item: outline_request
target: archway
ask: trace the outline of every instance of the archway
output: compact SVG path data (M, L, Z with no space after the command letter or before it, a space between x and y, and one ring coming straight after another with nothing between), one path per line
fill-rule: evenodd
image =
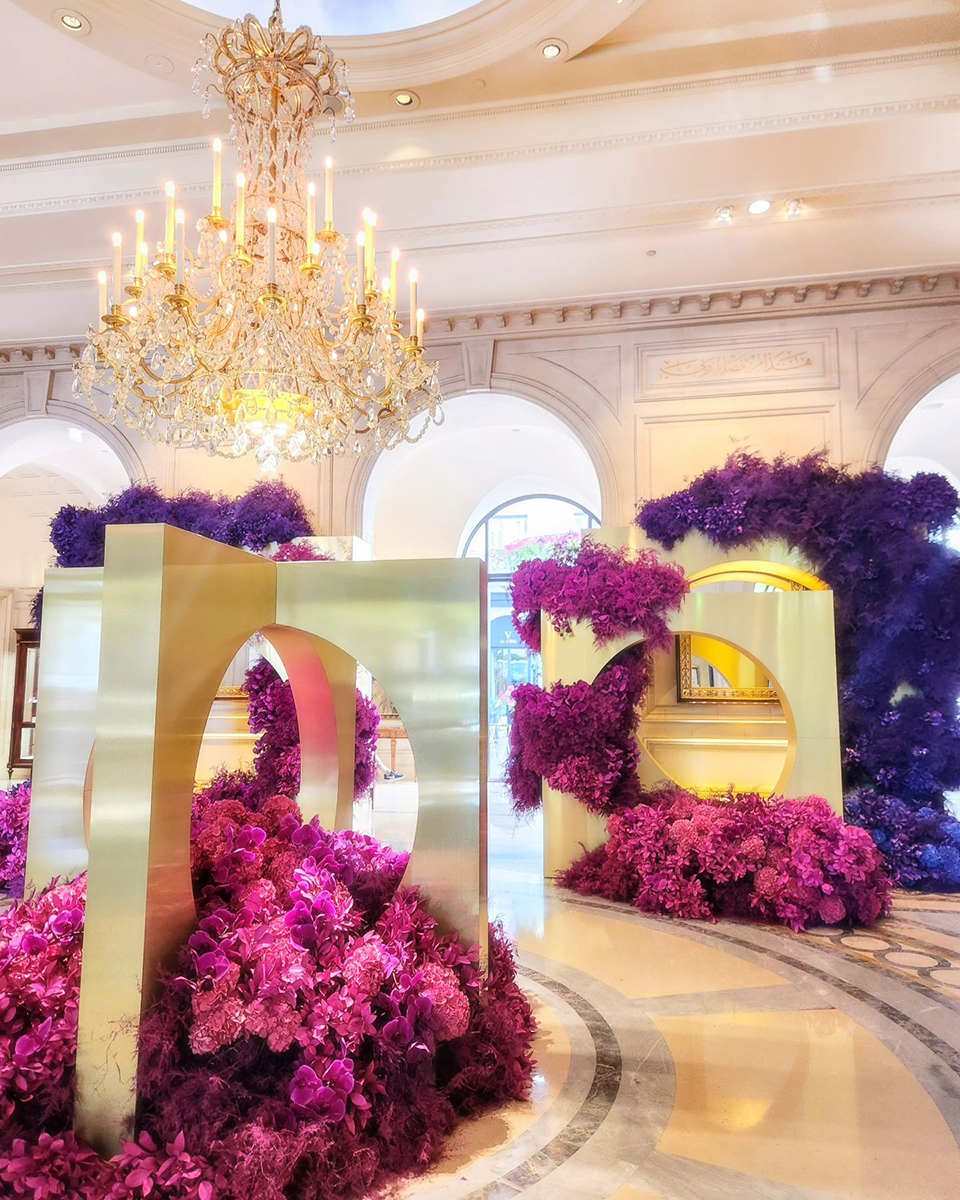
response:
M471 393L448 400L445 423L419 442L381 455L373 465L363 487L361 514L362 536L372 543L377 558L435 557L456 556L463 548L464 537L485 514L506 501L525 495L553 495L569 500L601 516L601 486L596 464L581 438L565 421L535 402L499 392Z
M922 471L942 474L960 492L960 372L938 383L907 413L894 434L884 464L887 469L908 478ZM960 551L960 521L944 537Z
M12 733L14 692L24 697L19 715L28 725L35 715L36 654L31 649L17 672L17 629L24 629L31 624L30 607L51 558L49 527L52 518L62 506L100 504L109 495L126 488L132 480L131 471L108 441L89 428L56 418L21 419L0 426L0 570L0 738L5 746ZM20 748L15 758L11 750L10 764L21 774L28 770L33 755L32 736L26 737L18 722L11 736ZM31 678L14 679L28 667Z

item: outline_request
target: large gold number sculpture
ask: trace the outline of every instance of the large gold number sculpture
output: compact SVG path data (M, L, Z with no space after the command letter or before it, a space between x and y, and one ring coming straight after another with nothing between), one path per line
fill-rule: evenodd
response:
M476 560L339 563L276 563L167 526L109 527L103 570L51 570L46 579L33 802L28 850L28 877L33 886L89 868L80 998L75 1125L94 1146L112 1154L135 1114L138 1019L152 998L157 970L169 962L196 922L189 868L189 824L196 765L205 723L224 672L244 641L259 630L272 642L288 671L301 725L303 809L335 827L350 827L352 801L356 659L374 672L404 718L419 773L417 837L404 882L422 887L442 927L486 948L486 627L484 566ZM95 740L87 856L83 817L83 789Z
M698 534L684 539L668 557L682 566L692 584L724 579L744 579L785 587L800 584L799 591L713 593L691 590L668 623L675 633L704 634L738 648L764 667L780 697L787 726L787 754L775 792L789 798L816 794L827 799L837 813L842 813L842 794L833 594L814 578L783 543L770 541L754 547L750 562L719 550ZM610 661L643 638L632 634L598 646L589 623L576 623L570 635L560 636L545 616L542 620L543 685L594 680ZM573 798L543 785L544 875L554 876L587 850L606 841L606 819L591 813ZM651 545L637 528L593 531L590 536L606 544L640 549Z

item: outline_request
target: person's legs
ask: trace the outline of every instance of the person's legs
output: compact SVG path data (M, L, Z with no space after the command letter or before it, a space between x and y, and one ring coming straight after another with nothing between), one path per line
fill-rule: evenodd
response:
M377 753L375 756L377 771L377 777L378 781L396 781L405 778L405 774L388 768Z

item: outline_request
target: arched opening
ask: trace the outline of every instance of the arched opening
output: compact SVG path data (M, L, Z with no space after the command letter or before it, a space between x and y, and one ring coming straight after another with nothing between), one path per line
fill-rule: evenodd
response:
M114 448L94 431L58 418L17 420L0 428L0 510L5 518L0 524L0 732L5 750L9 742L8 775L28 773L33 759L32 733L36 715L37 654L29 633L31 604L51 560L49 524L62 506L99 504L131 483L131 473Z
M740 791L772 795L782 786L790 764L790 720L783 697L764 665L734 644L712 636L678 632L672 650L654 655L651 691L638 731L642 749L641 776L645 784L654 785L659 774L692 791L706 793L734 786ZM784 591L826 590L822 580L795 565L773 561L745 560L717 564L693 573L689 579L691 591L757 593Z
M378 558L452 557L462 552L466 538L488 512L520 496L545 495L571 501L600 516L601 492L596 466L580 438L568 424L539 404L514 396L492 393L469 393L447 401L445 424L419 443L381 454L370 472L363 495L362 530Z
M485 560L488 570L488 726L489 778L498 782L504 777L509 751L509 729L513 688L524 683L540 683L542 678L540 656L524 646L513 625L509 585L513 572L524 560L550 555L567 542L578 541L583 530L599 527L600 520L592 510L559 496L537 494L517 497L497 505L463 532L460 555Z
M960 372L938 384L907 414L894 435L884 465L886 469L908 478L920 472L940 473L960 492ZM960 552L960 521L950 530L944 533L945 540Z
M6 518L0 525L0 585L38 589L50 554L49 522L58 510L66 504L101 504L106 497L130 485L131 475L112 447L94 432L55 418L17 422L0 430L0 502Z

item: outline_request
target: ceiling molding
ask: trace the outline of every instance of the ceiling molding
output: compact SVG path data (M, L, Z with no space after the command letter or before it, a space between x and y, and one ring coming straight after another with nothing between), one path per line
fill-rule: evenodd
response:
M352 91L390 90L399 86L440 82L506 58L548 36L563 36L572 45L588 44L584 31L595 39L617 27L627 16L632 6L621 7L606 0L483 0L442 20L385 33L323 38L335 53L346 58L351 68ZM143 57L160 44L173 63L172 79L188 80L200 38L230 24L230 20L179 0L140 0L136 5L124 0L85 0L84 11L93 28L84 41L95 50L142 70ZM20 7L33 11L33 0L14 0Z
M586 90L571 94L546 95L523 101L506 101L495 104L461 106L387 117L358 118L354 123L338 128L337 137L347 138L370 132L392 132L454 121L511 117L578 106L611 104L691 91L735 90L775 82L804 80L819 81L825 68L836 74L892 69L960 58L960 43L951 43L922 50L802 63L781 67L684 77L626 87ZM23 157L0 162L0 173L58 168L209 150L209 138L191 138L69 154ZM365 174L376 167L376 163L362 166L337 168L344 174ZM225 144L235 144L233 139L225 139Z
M742 210L753 194L716 193L680 202L670 201L603 208L593 208L416 227L383 227L384 235L421 256L452 255L569 242L570 238L596 240L633 237L647 233L711 230L720 238L729 233L712 220L719 204L731 204L739 214L737 224L754 231L784 220L779 201L766 215L746 217ZM798 185L791 190L804 198L802 222L959 203L960 170L889 180L864 180L822 187ZM103 266L103 257L9 264L0 266L0 293L21 289L39 290L60 286L88 276ZM157 199L155 188L149 192L132 191L116 194L112 205L142 203ZM205 184L180 188L180 196L207 194ZM53 200L23 215L60 211Z
M722 139L874 120L910 114L960 111L960 93L947 96L846 106L811 112L774 115L682 127L660 129L565 141L378 162L337 168L340 177L357 177L462 168L635 147ZM161 190L154 186L79 195L20 200L0 204L0 218L28 216L46 212L69 212L155 201ZM178 189L184 195L202 195L210 189L208 183L185 184ZM185 150L207 149L206 141L181 143ZM141 156L134 152L119 157Z
M533 328L539 334L621 331L681 323L710 323L828 313L960 304L960 263L948 266L872 274L777 281L755 281L723 288L681 289L659 293L639 293L620 299L602 299L517 306L506 309L465 310L437 314L426 326L428 344L436 346L499 330L498 336L529 337Z
M884 273L774 281L754 281L717 289L686 289L656 293L636 293L620 298L594 298L492 309L449 310L431 318L426 327L430 347L453 344L472 337L505 339L631 331L680 324L711 324L735 321L898 309L960 305L960 263ZM18 341L0 345L0 374L38 367L67 370L83 348L86 335L79 334L69 337Z

